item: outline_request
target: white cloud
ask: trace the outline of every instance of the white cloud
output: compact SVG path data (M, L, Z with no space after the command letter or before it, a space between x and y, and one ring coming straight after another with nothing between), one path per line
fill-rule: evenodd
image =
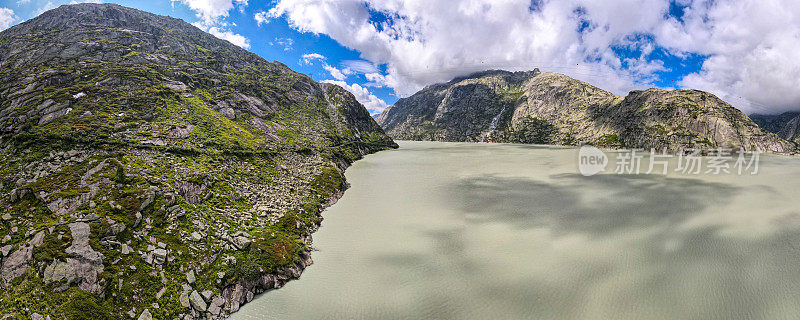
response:
M8 8L0 8L0 31L4 30L11 26L12 24L16 19L16 18L15 14L13 10Z
M206 31L211 34L218 38L225 40L235 45L245 49L249 49L250 47L249 39L241 35L226 30L222 30L217 27L209 27Z
M228 16L230 10L237 6L241 8L246 7L249 2L246 0L180 0L180 2L184 4L194 11L204 24L211 25L217 22L220 18ZM178 0L172 0L173 2Z
M277 37L272 41L268 43L272 46L277 46L275 45L282 47L284 51L288 51L292 50L294 42L294 40L290 38L287 38Z
M682 86L710 91L747 112L773 113L800 109L800 4L792 0L777 0L771 1L745 0L708 2L698 0L688 8L682 23L673 19L660 26L656 33L663 44L682 51L693 52L709 56L700 72L688 75L680 82Z
M383 111L387 106L387 105L384 101L372 94L365 88L355 83L350 85L343 81L333 80L324 80L323 83L328 83L338 85L352 93L358 101L362 104L369 110L371 114L377 114Z
M326 57L320 54L316 53L309 53L307 54L303 54L301 58L301 64L311 65L315 60L317 60L322 61L326 59Z
M229 23L223 20L229 15L229 11L237 7L242 11L248 4L248 0L170 0L173 4L179 1L187 6L195 12L200 21L192 23L197 27L219 38L245 49L250 49L250 43L249 39L228 29L230 27L235 27L235 23Z
M17 0L17 2L16 2L18 6L21 5L26 4L31 2L31 0Z
M347 77L342 71L338 69L327 64L323 64L323 68L331 74L331 76L337 80L345 80Z
M99 4L104 2L101 0L81 0L79 1L73 0L69 3L72 4L89 3L94 3Z
M360 60L346 60L341 62L342 65L351 70L355 72L363 74L374 73L380 73L379 69L372 63L368 61Z
M263 24L269 23L271 18L273 18L268 15L268 13L264 11L259 11L261 12L257 12L254 16L255 21L256 20L258 26L260 26Z
M680 85L708 90L730 99L740 96L754 104L729 101L748 112L761 104L775 111L800 107L800 26L800 7L795 0L711 0L677 1L690 6L684 11L683 23L668 15L670 0L581 0L541 1L531 10L531 0L473 0L469 1L429 0L278 0L273 8L263 14L264 21L282 16L298 31L327 35L347 47L358 51L373 66L386 64L386 73L370 72L343 65L354 71L371 75L370 84L390 86L401 96L409 95L429 84L488 69L529 70L538 67L544 71L560 72L620 94L632 89L651 86L655 72L667 70L663 63L649 56L656 46L668 48L672 54L683 56L693 53L709 56L701 72L686 77ZM620 57L612 48L629 45L643 53L640 58ZM380 13L390 19L379 23L371 21L371 11Z

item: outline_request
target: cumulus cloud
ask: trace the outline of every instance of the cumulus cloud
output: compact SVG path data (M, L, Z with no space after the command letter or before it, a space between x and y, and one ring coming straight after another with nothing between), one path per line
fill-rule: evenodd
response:
M671 2L684 6L682 16L670 15L670 0L575 0L553 1L509 0L502 1L488 0L455 1L445 0L278 0L271 9L263 13L263 22L283 16L293 28L302 32L327 35L346 47L356 50L372 65L386 65L386 72L358 72L371 75L370 84L392 87L400 96L406 96L429 84L488 69L529 70L534 68L563 73L622 95L632 89L652 86L659 72L668 71L664 63L650 55L657 46L676 56L695 54L707 57L700 72L686 76L679 85L709 90L723 97L740 97L742 102L730 101L748 112L760 104L774 111L800 107L800 49L800 7L795 0L732 0L724 1L702 0L680 0ZM641 53L640 57L622 56L615 49L628 48Z
M219 29L218 27L211 27L207 29L207 32L221 39L228 41L233 44L240 47L245 49L249 49L250 47L249 39L241 35L233 33L234 32Z
M323 68L331 74L331 76L337 80L345 80L347 77L342 71L338 69L327 64L323 64Z
M365 106L370 113L374 115L378 114L384 110L388 106L384 101L372 94L365 88L356 83L352 84L347 84L346 82L337 80L325 80L321 82L333 84L340 86L353 94L358 101Z
M4 30L11 26L12 24L16 19L16 18L15 14L13 10L8 8L0 8L0 31Z
M231 26L223 19L229 16L229 11L236 7L242 9L248 5L248 0L171 0L173 4L178 1L184 4L195 12L200 21L193 23L197 27L219 38L230 42L245 49L250 49L250 42L247 38L228 29Z
M717 1L697 0L687 7L682 22L671 18L656 31L662 45L688 52L695 52L708 56L699 72L688 75L680 82L681 86L710 91L747 112L773 113L800 109L800 4L790 0L761 1L755 0Z
M248 2L247 0L179 0L196 13L198 18L200 18L204 23L209 25L217 22L219 18L228 16L230 10L237 6L242 7L247 6Z
M267 12L263 11L259 11L261 12L257 12L254 16L255 21L256 20L258 26L260 26L263 24L268 23L271 19Z

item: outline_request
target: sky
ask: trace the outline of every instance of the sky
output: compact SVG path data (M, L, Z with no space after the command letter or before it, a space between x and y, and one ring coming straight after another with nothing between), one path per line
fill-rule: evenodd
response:
M139 9L182 19L210 33L272 61L278 61L319 81L337 84L348 90L375 115L401 98L409 96L428 85L490 69L522 71L538 68L542 71L562 73L620 95L652 87L667 89L699 89L713 93L746 113L772 114L800 110L800 1L794 0L146 0L104 0ZM0 31L58 6L77 2L68 0L0 0Z

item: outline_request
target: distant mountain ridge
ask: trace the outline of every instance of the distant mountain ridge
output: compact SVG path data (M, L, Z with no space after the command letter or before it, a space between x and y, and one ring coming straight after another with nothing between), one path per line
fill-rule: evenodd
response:
M538 69L527 72L487 71L455 79L447 83L432 85L386 109L378 118L378 122L392 138L403 140L473 141L572 145L589 144L606 147L623 148L649 148L677 150L681 148L697 148L708 150L721 147L789 153L797 151L797 145L760 128L743 113L711 94L695 90L669 90L651 89L631 92L627 97L617 96L599 88L557 73L542 73Z
M800 143L800 112L788 112L778 115L766 115L756 114L750 115L750 118L760 126L766 130L776 134L782 138L796 143Z

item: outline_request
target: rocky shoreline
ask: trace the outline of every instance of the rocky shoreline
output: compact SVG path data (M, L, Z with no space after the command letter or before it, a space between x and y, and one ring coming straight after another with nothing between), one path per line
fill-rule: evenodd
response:
M251 302L257 295L276 289L281 289L288 281L299 279L305 269L314 263L311 256L312 250L307 250L300 254L301 260L293 266L279 270L277 272L266 274L255 280L250 280L240 279L237 283L223 287L221 296L224 300L225 310L228 314L222 314L211 319L228 319L232 313L238 312L241 306ZM326 205L321 208L320 215L325 212L328 207L335 205L349 187L349 183L345 181L343 187L340 191L330 196L327 200ZM312 227L307 229L307 234L303 236L303 241L311 246L312 240L312 234L318 230L321 226L321 221L312 225ZM344 172L348 168L345 168L342 173L344 178Z

